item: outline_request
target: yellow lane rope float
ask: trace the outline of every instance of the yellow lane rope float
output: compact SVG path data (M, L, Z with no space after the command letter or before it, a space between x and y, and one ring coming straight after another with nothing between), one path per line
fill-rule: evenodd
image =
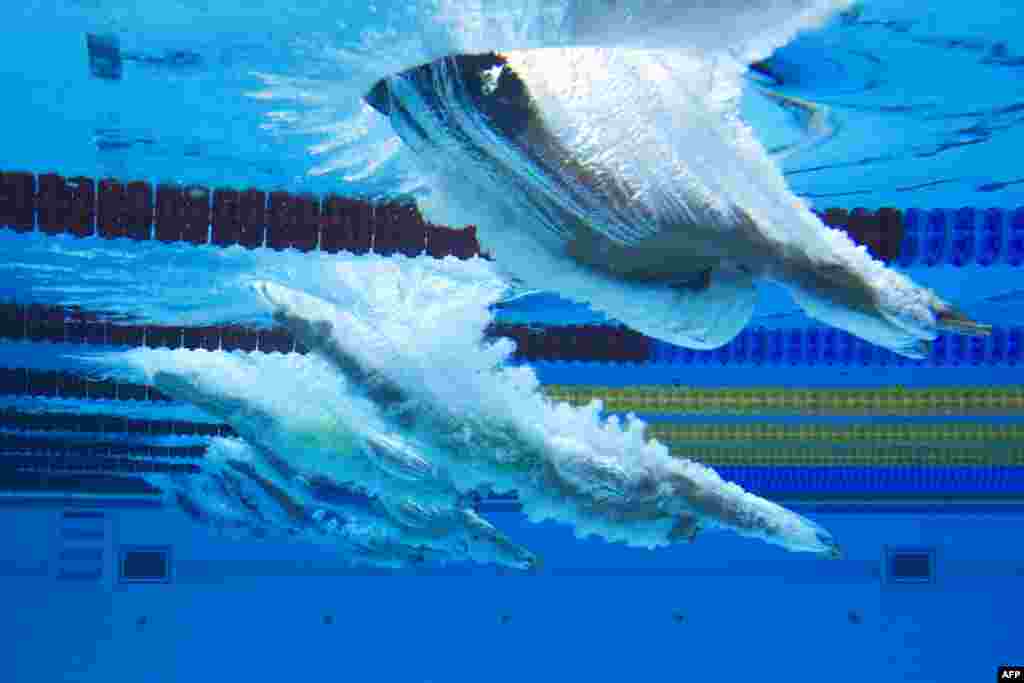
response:
M543 390L550 399L581 405L596 399L603 400L605 411L674 415L747 415L858 416L1003 416L1024 415L1024 386L903 388L899 387L867 388L703 388L655 386L609 387L577 385L546 385Z

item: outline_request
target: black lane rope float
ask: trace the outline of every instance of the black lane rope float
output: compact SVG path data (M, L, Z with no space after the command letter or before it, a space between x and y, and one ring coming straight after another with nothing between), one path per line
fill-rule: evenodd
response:
M1000 457L991 457L977 448L948 449L922 460L876 447L869 453L850 450L834 460L804 448L799 457L782 457L770 450L721 447L710 449L683 442L669 443L675 456L692 458L716 468L725 479L733 480L756 493L790 499L859 499L879 496L956 499L962 497L994 497L1004 501L1024 500L1024 455L1018 447ZM0 433L0 490L21 490L26 486L39 490L72 491L86 483L69 480L60 475L93 476L113 475L130 477L154 473L199 474L206 451L206 445L168 446L130 443L99 434L83 434L81 443L70 444L56 434L24 433ZM42 419L35 415L27 421L9 412L3 416L24 426ZM103 417L114 425L118 418Z
M394 201L378 202L334 195L322 197L278 191L176 185L82 177L67 178L53 172L34 176L31 172L0 172L0 227L24 233L38 229L42 234L158 241L283 250L364 253L468 257L481 255L474 226L456 229L426 223L413 203ZM1024 207L1013 209L963 207L958 209L900 210L888 207L876 210L831 208L815 212L827 225L842 229L879 259L905 267L1021 265L1024 261Z
M759 422L742 424L714 423L679 425L652 422L645 435L667 445L674 454L715 466L782 466L786 467L889 466L939 467L948 466L1024 466L1024 426L961 422L911 425L887 424L822 425L818 424L782 425ZM151 443L153 437L233 437L237 435L228 424L182 420L143 419L113 414L78 414L74 412L37 412L11 408L0 410L0 454L60 453L81 456L187 458L204 458L206 446L190 441L167 440Z
M802 365L825 367L877 366L952 367L1004 366L1013 367L1024 361L1024 327L994 327L990 336L969 338L944 332L937 337L927 358L913 361L876 346L843 331L830 328L746 329L725 346L709 351L687 349L655 340L622 326L602 325L540 326L494 323L486 330L489 337L509 337L517 343L514 358L521 361L644 363L678 366L707 366L782 367ZM0 304L0 340L44 342L137 348L198 349L273 353L309 352L284 329L221 325L207 326L139 325L108 320L101 314L82 311L74 307L8 304Z
M394 201L378 202L334 195L324 197L278 191L176 185L82 177L68 178L55 173L39 174L15 171L0 173L0 226L22 233L37 231L48 235L68 234L80 237L122 238L226 247L236 244L246 248L294 249L305 252L312 251L416 255L471 257L481 254L474 226L456 229L428 224L413 203ZM929 214L923 222L914 213L912 236L904 230L903 213L890 207L873 212L860 208L851 211L835 208L817 213L829 225L844 229L856 242L866 245L876 257L886 261L911 258L931 263L936 244L935 222L946 235L944 214ZM963 219L957 218L949 231L952 253L964 251ZM979 232L978 262L989 259L991 237L985 231ZM985 227L1003 223L986 213ZM964 258L958 255L950 261L958 265ZM918 225L924 226L924 237L918 235Z

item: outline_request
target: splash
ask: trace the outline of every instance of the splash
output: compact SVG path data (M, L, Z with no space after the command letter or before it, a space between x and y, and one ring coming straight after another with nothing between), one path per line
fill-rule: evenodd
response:
M689 348L713 349L732 340L753 316L757 280L773 280L787 289L808 315L908 357L924 358L940 330L984 336L991 328L975 323L933 292L878 261L841 231L829 228L789 190L778 168L747 126L736 117L737 82L731 66L683 51L574 48L449 57L382 80L366 98L389 118L398 133L415 153L435 193L420 206L434 222L477 224L481 242L511 276L589 305L648 335Z
M119 376L152 381L162 392L192 404L232 425L264 466L306 481L318 477L357 484L400 520L410 508L465 513L474 493L517 491L529 518L571 524L579 536L594 536L650 549L693 538L699 530L721 528L797 551L836 555L839 549L827 532L808 520L723 480L710 468L670 454L664 445L645 437L645 423L635 418L602 417L600 402L577 408L544 398L531 368L509 366L510 340L486 341L482 332L491 319L489 307L499 293L436 275L433 279L393 262L352 262L329 283L330 300L264 280L251 283L253 294L313 352L310 357L143 349L91 359Z
M485 342L482 333L501 288L479 271L459 280L451 266L429 268L403 259L320 260L245 255L230 249L216 261L214 290L198 298L183 262L155 264L150 278L144 246L86 268L80 288L68 287L66 266L89 261L88 248L58 253L61 270L47 274L26 264L24 288L65 303L100 302L143 319L205 321L265 319L268 311L314 351L310 357L147 350L80 359L115 375L141 377L168 394L234 426L248 450L218 441L204 479L164 482L181 506L195 516L230 529L293 529L350 544L368 562L407 560L425 548L439 555L530 566L531 555L495 532L483 533L467 502L476 492L516 490L530 519L561 521L586 534L648 548L691 539L702 529L722 528L798 551L837 555L832 537L808 520L724 481L707 466L670 455L664 445L646 438L641 420L602 417L599 402L577 409L544 399L532 370L509 366L510 341ZM642 210L616 222L621 241L651 222L642 211L694 210L673 202L670 188L682 181L705 200L707 211L724 213L734 204L746 206L781 239L822 242L808 208L796 202L735 113L742 68L849 3L845 0L729 0L713 3L690 0L449 0L261 3L184 0L144 11L128 0L105 0L73 10L90 15L83 30L114 30L125 36L195 37L196 26L232 47L251 45L255 34L281 50L273 65L250 71L249 99L267 107L263 130L269 137L307 140L308 175L336 174L369 188L428 192L421 166L400 148L387 120L372 113L362 98L381 79L449 55L519 50L522 64L551 55L572 68L551 73L552 78L603 69L610 81L574 78L563 102L608 115L607 126L562 126L583 156L604 161L613 149L618 173L633 180ZM372 501L371 514L334 510L309 486L314 480L357 489ZM700 150L702 164L686 164L656 137L663 130L679 130L673 142ZM458 206L458 200L437 191L422 200L436 218ZM637 309L634 292L608 287L624 311ZM133 285L130 276L145 273L147 285ZM545 108L567 114L552 96ZM566 201L555 187L547 196Z
M343 557L353 566L397 568L427 564L436 565L472 559L519 569L535 569L539 561L533 554L508 540L504 535L470 509L427 505L411 501L399 506L389 506L357 485L335 481L324 475L297 479L282 461L239 440L217 438L209 446L205 470L199 475L146 475L147 480L164 491L170 501L197 522L226 538L279 538L343 549Z

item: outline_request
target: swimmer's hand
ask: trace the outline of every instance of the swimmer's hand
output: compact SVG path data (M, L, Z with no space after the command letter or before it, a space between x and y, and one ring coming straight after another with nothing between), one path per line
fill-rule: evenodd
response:
M937 316L937 325L940 330L970 336L989 336L992 332L992 326L975 322L962 313L951 308L947 310L939 312Z
M861 271L840 263L814 263L805 258L800 262L788 264L784 277L779 278L809 316L828 324L845 330L872 343L909 358L922 359L929 355L932 342L941 331L974 336L986 336L991 333L991 326L975 322L930 290L917 284L904 275L888 269L879 270L870 278Z

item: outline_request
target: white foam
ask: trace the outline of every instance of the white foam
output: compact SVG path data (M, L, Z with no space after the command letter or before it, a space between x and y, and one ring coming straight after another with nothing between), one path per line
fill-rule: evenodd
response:
M776 505L740 490L703 465L671 456L665 446L644 436L644 424L636 419L601 419L599 402L579 408L547 401L531 368L507 366L511 341L486 342L481 334L491 319L488 307L502 291L491 278L474 281L457 265L449 276L439 267L426 272L414 259L352 261L324 276L317 290L330 292L330 301L264 280L252 289L295 318L333 324L332 342L366 369L398 387L404 395L397 406L372 402L364 378L344 375L316 356L140 349L92 358L117 378L154 381L166 393L192 402L231 424L247 440L283 458L299 472L325 474L339 481L353 481L386 501L452 505L459 493L482 488L518 491L531 520L553 519L571 523L579 535L597 534L607 539L645 547L666 545L670 530L682 515L694 515L706 526L721 526L799 551L827 552L832 542L816 525Z
M257 283L256 288L277 310L307 322L329 322L332 337L319 348L328 357L340 351L371 372L379 373L403 392L404 413L416 416L409 428L435 464L442 466L458 489L517 490L531 519L554 519L571 523L580 535L597 534L608 539L646 547L668 544L668 532L681 515L694 515L710 526L719 525L797 550L824 552L830 549L827 535L805 519L722 480L714 471L698 463L670 456L664 445L644 437L645 424L634 417L601 419L599 402L579 408L553 403L543 396L531 368L504 365L512 348L508 342L486 343L480 334L489 317L487 306L493 299L462 287L424 286L397 267L383 281L377 268L368 278L331 289L347 305L343 308L274 283Z
M416 423L403 428L392 408L369 402L365 390L314 358L140 350L105 358L108 367L129 367L230 422L247 439L305 469L355 481L392 502L450 503L452 493L482 486L518 490L530 518L562 520L585 533L647 547L666 544L671 527L685 514L799 551L828 552L831 539L813 523L724 481L711 468L670 456L664 445L645 438L641 421L601 420L599 403L578 409L546 401L531 370L505 366L511 343L485 343L480 336L501 286L483 264L369 257L351 260L224 250L204 257L223 264L208 277L217 284L208 307L197 296L194 281L181 277L193 264L137 260L125 264L109 253L122 247L90 244L60 255L63 270L50 277L62 302L123 304L139 316L184 314L190 321L259 318L257 301L241 289L248 279L277 281L271 297L310 320L330 320L338 346L403 390L416 410ZM586 2L569 0L440 0L357 2L210 3L184 0L143 12L126 0L101 3L121 31L144 35L157 25L185 31L197 26L243 35L276 23L288 26L297 62L326 64L324 77L265 72L251 97L269 105L268 133L319 137L310 147L312 174L340 171L360 178L411 167L393 139L359 99L378 79L444 55L495 49L579 48L560 54L582 74L603 68L604 82L575 78L578 105L604 109L604 125L567 130L573 144L638 183L641 205L658 210L685 209L670 201L680 182L716 212L740 205L776 237L827 257L835 253L882 278L886 272L839 233L825 233L806 206L796 200L735 112L740 68L849 3L844 0L771 0ZM637 306L630 290L587 282L602 299L624 316ZM67 269L105 251L79 291L66 285ZM674 302L666 301L632 317L653 327ZM434 210L464 224L456 202L438 207ZM416 475L420 456L436 468L429 477ZM551 266L542 272L557 286L565 272ZM130 246L127 258L163 248ZM130 280L149 266L154 275L140 284ZM530 246L524 246L519 267L529 268ZM612 48L668 48L659 54ZM669 146L658 136L675 130Z

